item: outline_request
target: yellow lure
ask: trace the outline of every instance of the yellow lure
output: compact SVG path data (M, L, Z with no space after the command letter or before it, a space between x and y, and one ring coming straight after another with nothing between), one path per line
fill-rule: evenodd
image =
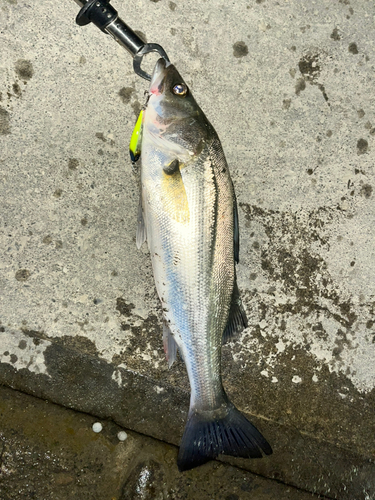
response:
M144 110L142 109L137 120L133 131L131 137L129 146L129 150L130 156L132 163L137 162L141 154L142 131L143 113Z

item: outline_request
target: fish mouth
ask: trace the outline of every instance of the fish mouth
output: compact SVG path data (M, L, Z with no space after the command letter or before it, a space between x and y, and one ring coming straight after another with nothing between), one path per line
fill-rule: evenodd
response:
M172 64L161 57L157 62L154 69L151 80L149 92L155 95L161 95L163 92L166 73L167 68Z

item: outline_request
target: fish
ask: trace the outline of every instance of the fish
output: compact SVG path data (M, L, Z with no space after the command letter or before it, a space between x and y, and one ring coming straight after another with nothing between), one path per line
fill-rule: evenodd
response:
M140 156L141 170L140 178L141 192L138 211L136 244L139 249L146 240L149 248L154 278L163 313L163 341L169 367L175 362L178 351L185 363L191 388L190 405L187 421L180 445L177 464L181 472L201 465L221 454L247 458L258 458L272 453L271 446L259 431L230 401L222 385L221 370L221 344L232 339L248 325L236 280L236 264L239 260L239 228L237 202L227 163L217 133L195 100L189 88L173 64L159 58L153 72L141 123L136 126L133 157Z

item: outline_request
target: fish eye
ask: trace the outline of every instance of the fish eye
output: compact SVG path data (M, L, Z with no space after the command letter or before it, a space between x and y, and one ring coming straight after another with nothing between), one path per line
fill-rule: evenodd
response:
M181 83L173 86L172 91L175 95L181 96L183 97L187 95L188 88L187 88L186 84L182 83Z

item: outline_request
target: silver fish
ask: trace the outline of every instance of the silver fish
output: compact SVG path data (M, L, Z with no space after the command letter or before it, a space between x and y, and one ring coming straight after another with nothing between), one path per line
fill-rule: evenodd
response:
M156 286L162 305L164 318L163 337L169 365L173 363L178 349L186 365L191 388L190 409L178 456L179 471L191 469L221 454L250 458L258 458L272 453L271 447L263 436L237 409L229 400L222 386L221 373L221 344L248 325L236 282L235 262L239 255L239 236L237 206L233 185L219 139L214 129L194 99L186 84L174 66L161 59L156 64L151 81L148 101L144 112L141 142L141 200L138 216L137 243L138 249L147 238Z

